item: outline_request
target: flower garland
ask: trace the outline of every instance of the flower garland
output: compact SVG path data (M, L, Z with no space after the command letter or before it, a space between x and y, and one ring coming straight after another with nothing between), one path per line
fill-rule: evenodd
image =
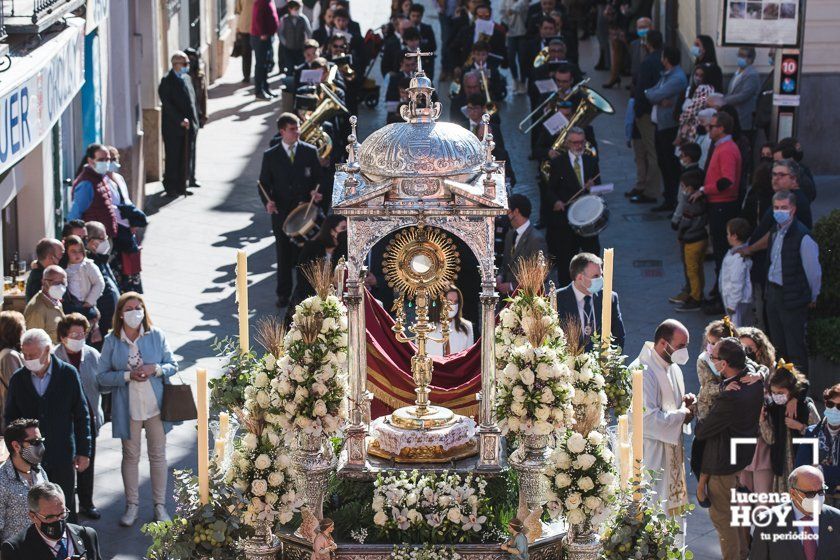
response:
M545 475L548 479L548 502L547 507L550 517L555 518L564 513L570 525L578 525L588 522L596 527L602 523L608 513L608 505L614 500L615 490L615 473L613 463L613 455L607 447L604 436L596 430L591 431L586 437L573 430L567 430L558 440L556 449L551 454Z
M374 512L374 524L388 536L410 531L416 532L422 541L441 542L476 542L491 534L486 526L494 521L491 507L485 491L487 483L483 478L469 474L464 477L456 473L420 473L416 471L400 471L385 475L380 474L375 481L372 508Z
M421 547L417 547L406 544L399 545L395 545L390 556L391 560L461 560L461 555L456 552L452 547L445 547L436 546L426 543Z
M292 325L285 338L285 355L277 360L277 375L270 381L266 397L269 405L266 417L268 423L277 427L283 432L287 443L291 443L297 430L312 435L333 435L337 433L346 414L343 402L346 394L348 345L346 306L334 295L315 295L305 300L295 308Z
M287 524L302 505L302 499L297 495L291 466L292 462L289 453L277 446L281 443L279 434L270 427L266 427L261 436L250 431L236 441L230 467L224 475L224 482L242 493L247 504L242 516L242 522L251 527L256 527L266 521L272 525L276 523Z

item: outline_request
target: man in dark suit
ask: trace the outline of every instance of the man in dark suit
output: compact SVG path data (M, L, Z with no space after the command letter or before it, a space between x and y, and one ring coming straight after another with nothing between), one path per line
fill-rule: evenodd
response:
M696 424L695 440L703 444L700 472L710 475L706 492L711 502L710 517L719 537L723 560L742 560L748 556L748 536L743 530L732 523L731 492L737 486L737 473L752 462L756 445L742 444L736 445L733 458L732 443L733 438L757 438L759 418L764 401L763 383L741 383L744 376L757 374L753 366L747 363L745 350L737 338L729 337L721 340L713 347L709 358L723 379L720 392L706 416ZM732 384L740 385L738 390L726 390Z
M72 558L83 558L87 560L101 560L97 533L94 529L67 522L67 510L64 493L59 485L49 482L44 482L30 487L27 497L29 510L28 516L32 524L25 530L0 545L0 560L50 560Z
M492 34L488 37L477 32L475 20L492 21L492 12L489 4L480 4L475 9L472 22L465 16L458 30L453 36L447 48L453 49L453 55L456 66L464 66L471 51L472 45L480 40L488 43L490 53L489 62L492 66L508 68L506 41L506 32L500 24L494 24Z
M158 89L162 110L162 135L165 152L165 165L163 183L167 196L174 197L181 195L187 196L194 194L187 190L187 182L194 174L194 170L189 169L191 159L190 154L194 152L199 120L196 97L189 74L188 56L182 51L176 51L171 58L172 68L162 79Z
M547 246L544 236L530 223L531 204L527 197L521 194L513 194L508 201L508 218L511 226L505 237L501 274L497 277L496 286L497 291L504 296L514 293L516 286L516 282L514 273L516 264L520 259L531 257L539 252L547 256Z
M602 259L596 255L584 252L577 255L571 260L569 272L572 282L557 291L557 307L559 317L577 325L580 332L580 344L587 352L593 349L592 336L600 331L603 302L603 292ZM612 291L612 307L611 334L616 345L623 348L625 340L625 332L617 294Z
M491 98L494 102L499 102L505 94L506 83L497 66L489 64L489 48L487 43L483 41L479 41L472 46L472 64L466 65L461 68L460 76L462 76L470 72L477 72L479 76L484 75Z
M579 197L596 184L600 184L600 172L597 158L584 153L586 139L585 130L574 126L567 135L566 150L560 152L549 150L550 171L549 180L542 190L542 204L544 205L549 249L555 260L558 270L567 270L574 255L582 251L597 254L601 253L598 235L585 237L578 234L570 227L567 211L574 197Z
M51 354L51 340L45 331L38 329L30 329L22 336L21 345L25 366L15 372L9 382L4 414L6 425L19 418L37 419L42 433L47 442L46 449L42 463L49 479L60 486L66 495L71 521L76 521L75 500L76 471L82 472L88 468L90 460L91 436L91 427L87 404L77 370L71 365L60 360Z
M749 560L829 560L837 557L840 546L840 510L824 504L825 482L821 469L813 466L800 466L792 471L788 479L791 502L777 506L767 513L770 517L766 522L755 526ZM794 520L802 525L794 525ZM817 526L807 526L809 522Z
M420 37L420 48L422 52L427 52L436 53L437 49L437 43L434 31L430 25L422 22L425 10L423 4L415 3L410 7L409 18L412 26L416 28ZM428 77L434 81L435 71L435 63L436 57L432 56L425 61L424 66L424 70Z
M661 73L664 69L661 60L663 40L661 32L657 30L651 30L646 34L645 54L639 67L638 73L634 78L633 88L634 110L634 122L640 136L640 146L636 161L646 161L645 169L637 169L637 187L626 193L634 203L651 203L655 202L660 190L661 175L658 164L655 140L656 125L651 118L652 105L645 94L646 90L652 88L658 83Z
M292 113L283 113L278 117L277 126L282 141L264 152L261 169L259 195L267 211L271 216L278 264L277 277L277 308L287 307L292 290L292 271L299 258L299 247L283 232L283 224L290 213L301 204L307 203L311 200L317 205L326 199L317 189L320 183L322 172L321 165L316 148L310 144L300 141L300 119Z

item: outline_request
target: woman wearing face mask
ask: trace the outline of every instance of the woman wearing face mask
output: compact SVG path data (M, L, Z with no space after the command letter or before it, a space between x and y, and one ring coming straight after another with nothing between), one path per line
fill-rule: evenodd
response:
M720 92L722 77L720 70L716 65L705 63L699 63L694 69L690 82L680 100L675 106L675 116L679 123L679 129L673 144L678 147L684 143L696 141L698 134L699 112L709 107L708 98L715 93Z
M101 405L101 395L97 375L100 353L85 342L91 327L87 319L79 313L70 313L61 320L56 328L61 344L53 351L59 359L74 366L79 374L89 413L91 424L91 442L89 467L77 475L77 492L79 499L80 513L91 519L98 519L102 516L93 503L94 462L97 436L100 428L104 422L104 416Z
M449 328L449 337L447 343L428 342L426 347L429 355L440 356L445 356L458 353L472 346L474 342L474 333L473 324L462 317L463 297L462 292L456 286L451 285L445 295L450 304L448 316ZM442 331L441 305L438 301L430 314L431 320L437 323L435 331L429 335L435 338L440 338Z
M301 267L307 264L320 259L328 259L333 269L342 257L347 258L347 221L343 216L332 214L325 218L317 235L311 240L306 242L302 248L298 260L298 268L297 281L289 304L286 316L287 322L290 322L295 306L307 298L315 294L315 289L301 272Z
M825 408L823 420L809 426L802 437L818 439L818 466L822 470L828 490L826 494L826 504L835 508L840 506L840 382L824 390L823 399ZM812 465L813 461L812 447L808 445L800 445L797 453L795 466Z
M171 423L161 421L161 410L164 382L178 371L178 367L163 332L153 326L142 296L135 292L127 292L120 297L114 315L112 331L105 339L99 364L97 378L101 387L111 390L111 415L113 436L122 440L122 474L127 501L126 512L119 521L122 526L132 526L137 518L139 505L139 465L141 445L141 432L145 430L149 459L155 520L170 520L165 506L167 481L166 446L166 434L172 427Z
M46 472L40 466L45 450L44 441L41 436L38 420L21 418L12 422L4 432L5 445L9 452L9 459L0 468L0 538L4 543L29 527L27 492L32 486L49 481Z
M88 239L87 244L88 256L98 268L102 276L104 283L103 293L97 301L96 306L100 313L99 325L102 333L106 333L110 331L116 304L120 294L119 285L110 264L111 256L111 242L107 237L105 230L101 223L92 221L85 224ZM96 350L101 350L102 342L91 344Z
M788 492L788 476L795 466L794 462L799 445L793 443L791 439L803 437L807 427L820 422L820 417L811 398L807 396L809 384L806 378L796 370L793 364L780 360L769 380L770 393L765 402L764 412L767 416L773 431L773 442L770 448L770 459L774 476L772 492ZM787 415L788 402L796 399L796 409L793 415Z
M80 219L86 221L98 221L103 224L109 237L115 238L117 234L117 203L112 194L110 180L107 176L111 168L111 157L107 147L101 144L91 144L87 148L83 162L80 166L73 184L73 203L68 213L67 220Z
M26 329L24 316L16 311L1 311L0 316L0 431L5 425L3 410L10 379L13 373L25 365L20 346L21 338Z
M147 218L144 212L136 207L130 198L129 190L125 179L121 173L120 155L118 149L112 146L107 146L110 156L110 165L108 175L112 198L116 203L117 223L117 235L113 239L111 263L114 269L114 275L122 292L135 291L139 293L143 293L139 262L141 249L136 234L138 228L147 226Z
M746 194L740 216L749 221L752 226L756 227L772 204L772 197L774 193L772 186L772 168L773 158L772 153L773 143L766 143L760 149L760 161L753 173L749 189ZM766 276L766 270L763 275Z

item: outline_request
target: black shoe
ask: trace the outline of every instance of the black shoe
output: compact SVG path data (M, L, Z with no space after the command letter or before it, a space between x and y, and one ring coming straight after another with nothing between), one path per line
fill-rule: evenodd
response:
M280 96L270 90L267 90L263 93L270 98L276 98Z
M262 100L266 101L271 100L271 98L261 93L257 93L256 95L255 93L255 98L259 100Z
M620 78L612 81L603 84L603 88L607 89L611 89L616 86L620 86L621 84Z
M628 191L625 191L624 196L628 198L630 198L639 195L643 195L644 191L643 190L639 190L634 188Z
M277 308L283 308L288 307L289 303L289 297L283 296L279 296L281 297L278 297L275 304Z
M193 196L195 193L186 190L182 193L185 197L189 196Z
M243 77L242 82L243 83L251 83L251 81L250 77Z
M181 195L179 194L181 193L171 192L169 191L165 192L164 195L162 195L168 198L176 198Z
M651 208L651 211L656 212L672 212L676 209L676 205L668 202L663 202L661 205Z
M657 198L649 197L643 194L638 194L630 197L630 202L636 204L645 203L643 204L651 203L655 203Z
M92 520L97 520L101 518L101 514L98 509L94 506L88 507L80 507L80 514Z
M682 304L675 307L675 311L680 312L692 312L701 310L701 304L696 300L690 298Z
M194 181L189 184L189 188L200 188L202 185L198 182L196 181Z

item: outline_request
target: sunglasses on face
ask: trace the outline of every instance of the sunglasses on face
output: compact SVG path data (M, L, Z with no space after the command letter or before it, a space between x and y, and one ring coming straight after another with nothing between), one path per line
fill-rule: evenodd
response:
M45 438L29 438L31 439L27 439L23 440L24 443L28 443L30 445L40 445L44 444L45 440Z
M807 498L813 498L818 495L823 496L828 489L824 484L821 489L811 491L807 491L794 487L792 487Z

